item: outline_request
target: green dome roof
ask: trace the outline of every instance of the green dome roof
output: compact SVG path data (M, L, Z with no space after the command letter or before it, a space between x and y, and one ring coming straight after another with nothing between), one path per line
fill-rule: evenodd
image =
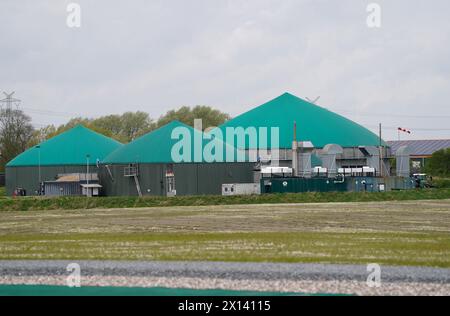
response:
M41 166L79 165L86 165L87 161L87 155L90 155L90 164L95 166L97 159L102 160L109 154L121 146L122 144L112 139L91 130L81 125L77 126L42 143L27 150L8 163L6 167L35 166L39 166L39 160Z
M379 146L379 137L369 130L354 122L328 110L319 106L312 104L289 93L285 93L277 98L237 117L223 124L220 128L224 134L227 127L244 127L242 128L255 127L257 128L266 127L268 128L269 147L270 145L270 127L279 127L280 139L280 148L292 149L292 143L294 139L294 122L297 122L297 140L302 141L311 141L316 148L322 148L328 144L338 144L344 147L373 146ZM246 149L256 149L250 146L247 140Z
M185 124L178 121L174 121L156 130L149 133L122 147L112 153L101 162L105 164L119 164L142 163L174 163L172 156L172 149L180 140L176 139L172 139L172 134L173 130L179 127L183 127L187 129L191 138L191 154L190 161L186 162L194 162L194 141L194 137L201 137L203 149L211 141L203 139L204 133L201 132ZM220 157L221 161L225 161L227 149L235 151L235 149L221 141L219 143L223 150L224 155ZM203 156L201 161L195 161L196 162L204 162Z

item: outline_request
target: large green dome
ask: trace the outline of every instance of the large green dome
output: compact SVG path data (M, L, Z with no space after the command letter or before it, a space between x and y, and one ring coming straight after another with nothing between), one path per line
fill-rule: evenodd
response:
M288 93L286 93L278 97L223 124L220 128L224 134L227 127L244 127L242 128L254 127L259 128L264 127L268 128L269 137L271 127L279 127L280 139L280 148L291 148L294 137L294 122L297 122L297 140L302 141L311 141L316 148L322 148L328 144L338 144L344 147L373 146L379 146L379 137L364 127L348 119L319 106L315 105ZM246 145L246 149L254 149L247 141ZM270 136L268 146L270 146ZM258 146L262 148L265 146Z

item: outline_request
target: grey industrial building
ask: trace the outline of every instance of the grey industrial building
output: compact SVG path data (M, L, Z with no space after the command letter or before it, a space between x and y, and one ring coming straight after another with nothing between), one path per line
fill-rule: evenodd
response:
M438 139L436 140L411 140L389 141L387 142L393 153L397 153L399 149L405 146L409 148L410 156L412 163L412 167L414 172L419 172L424 171L428 160L437 151L450 148L450 139Z
M45 182L54 182L64 175L75 174L97 173L99 164L107 155L121 146L118 142L93 131L81 125L79 125L38 145L31 148L15 158L6 165L6 191L7 195L14 195L15 191L19 191L21 195L32 195L45 194L44 190ZM77 185L81 186L82 182Z
M224 158L214 162L196 161L175 162L172 156L172 148L177 141L172 138L172 133L174 129L181 127L186 129L193 139L196 135L202 137L202 132L195 130L191 127L176 121L174 121L118 149L103 160L100 175L100 182L103 187L103 193L108 196L137 196L208 195L221 195L222 184L229 183L246 183L253 182L253 171L254 163L246 162L226 162ZM227 145L220 141L219 145L225 149Z
M396 151L398 163L395 171L390 170L390 159L395 157L388 143L364 127L326 109L287 93L227 122L216 129L207 133L194 129L176 120L125 145L83 127L79 126L30 149L7 164L6 179L7 194L12 195L18 188L30 196L46 190L49 196L62 195L99 194L107 196L149 196L218 195L223 193L223 186L228 185L227 189L240 188L243 192L254 191L255 184L259 185L262 193L271 192L278 186L277 192L298 192L318 190L377 191L396 189L407 189L411 187L409 163L411 149L406 145ZM179 142L173 132L178 129L183 129L191 139L200 139L202 149L209 145L208 139L213 139L222 156L215 160L194 157L195 142L189 143L190 158L180 160L174 158L173 151ZM278 128L278 136L254 143L247 137L241 142L226 137L229 128L270 130ZM273 166L289 167L291 180L280 180L278 176L262 180L263 168ZM230 159L224 155L230 150L244 154L245 160ZM79 181L65 181L76 176ZM233 187L233 184L250 185ZM91 174L83 179L82 174ZM280 154L274 156L274 149Z

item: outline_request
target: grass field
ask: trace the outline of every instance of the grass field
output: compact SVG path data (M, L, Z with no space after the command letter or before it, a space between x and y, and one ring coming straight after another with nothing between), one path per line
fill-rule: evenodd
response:
M93 198L89 199L81 197L41 198L34 197L18 198L0 198L0 211L26 211L49 210L61 210L98 209L121 208L190 206L227 205L260 204L303 203L344 202L398 201L419 200L450 199L450 188L442 189L418 190L368 193L352 192L334 192L322 193L316 192L297 194L275 194L248 196L180 196L171 198L163 197L146 197L142 198L134 197L109 197Z
M423 266L450 267L450 200L419 201L355 203L250 205L178 207L160 207L133 209L106 209L62 211L4 212L0 214L0 259L68 259L72 260L91 259L136 260L199 260L267 262L370 263Z
M0 198L4 197L6 193L5 191L5 187L0 187Z

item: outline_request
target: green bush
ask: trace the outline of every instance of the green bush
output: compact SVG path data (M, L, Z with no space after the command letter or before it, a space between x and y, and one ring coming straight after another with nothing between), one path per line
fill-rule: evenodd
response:
M435 152L429 160L428 160L426 169L427 173L432 174L430 175L436 176L449 177L450 175L450 147L449 149L445 149Z
M437 188L450 188L450 178L434 178L433 181L433 186Z

